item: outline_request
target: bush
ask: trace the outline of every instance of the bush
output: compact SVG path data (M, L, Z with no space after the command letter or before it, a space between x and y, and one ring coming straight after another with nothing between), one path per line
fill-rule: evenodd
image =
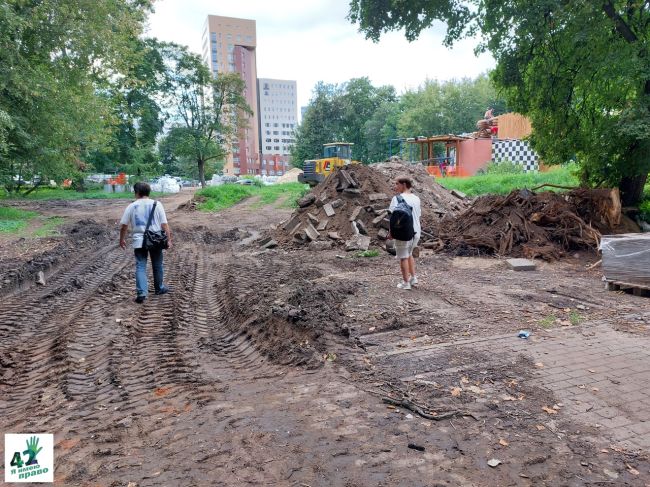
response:
M519 164L506 160L499 163L491 162L487 167L486 174L520 174L524 172L523 164Z
M645 221L650 223L650 199L648 200L644 200L639 206L639 211L640 211L639 215L641 219Z

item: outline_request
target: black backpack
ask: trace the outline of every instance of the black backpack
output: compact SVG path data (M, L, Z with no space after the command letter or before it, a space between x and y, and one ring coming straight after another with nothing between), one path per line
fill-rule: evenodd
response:
M389 226L391 235L394 239L402 241L408 241L412 239L415 234L413 222L413 210L411 206L407 204L403 197L401 195L397 195L397 204L390 217Z

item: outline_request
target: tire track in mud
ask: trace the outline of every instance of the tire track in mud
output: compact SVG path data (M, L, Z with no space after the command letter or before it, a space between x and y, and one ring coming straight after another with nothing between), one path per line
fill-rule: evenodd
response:
M291 344L303 335L283 318L271 314L268 300L275 295L292 268L290 263L262 262L217 250L211 242L193 241L165 254L165 276L172 293L162 296L151 295L143 305L133 303L133 255L112 245L96 252L80 252L69 265L52 272L45 287L19 290L4 300L0 315L0 349L8 352L21 373L0 378L0 415L13 431L52 431L56 433L57 479L66 483L111 477L112 468L146 469L146 459L127 451L152 451L160 441L167 456L188 464L196 463L197 450L207 458L218 457L199 470L224 469L227 451L213 452L211 448L191 449L199 427L211 426L226 435L251 421L233 409L233 397L226 398L230 385L241 383L237 390L288 374L287 366L308 365L311 356L291 349ZM289 347L276 353L272 347L287 341ZM257 304L252 310L247 307L251 299ZM233 450L241 447L228 443Z
M39 293L25 293L21 302L21 295L14 296L0 316L0 322L11 329L10 339L3 339L3 350L14 359L16 373L6 383L6 403L0 406L0 412L5 417L39 406L40 410L39 416L52 418L51 414L60 409L61 403L73 401L75 395L86 394L89 382L79 371L79 349L86 353L93 348L93 337L78 346L75 345L79 330L85 328L102 330L96 324L101 312L109 302L102 292L102 286L119 281L128 260L116 247L107 251L83 256L71 269L54 276L46 290ZM80 289L71 294L66 290L61 293L61 284L69 281L72 275L83 284ZM30 421L33 426L37 416L30 416ZM91 265L87 264L88 259L95 262ZM83 384L83 390L79 391L79 384ZM17 308L21 311L12 314Z

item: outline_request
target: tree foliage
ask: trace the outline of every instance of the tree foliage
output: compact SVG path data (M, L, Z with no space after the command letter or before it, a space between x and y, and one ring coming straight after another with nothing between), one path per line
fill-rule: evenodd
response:
M163 56L166 45L154 39L136 39L132 40L127 53L128 61L124 67L122 75L113 80L102 92L111 110L111 116L105 119L110 135L105 146L89 155L87 159L97 171L104 173L124 172L139 176L159 173L161 168L158 163L157 138L164 128L165 116L160 105L168 86L166 75L167 71Z
M206 164L224 157L235 142L239 130L245 127L247 118L252 112L244 96L245 83L238 73L223 73L214 78L199 56L189 53L185 47L169 44L164 54L168 67L168 75L169 84L168 97L169 115L174 132L174 145L178 156L192 158L196 163L199 181L205 187L205 176Z
M32 1L8 0L0 4L0 111L5 113L0 131L5 151L0 154L0 171L6 184L11 184L15 174L33 175L38 173L44 178L62 177L83 166L82 159L88 150L101 146L107 138L105 119L111 115L105 99L98 95L98 88L124 70L125 54L129 49L129 42L141 33L143 22L151 2L126 0L71 0L64 2L53 0Z
M420 87L398 96L392 86L373 87L367 78L354 79L341 85L318 84L301 125L297 128L296 139L292 154L293 164L300 167L304 160L321 157L323 143L335 141L354 142L353 157L364 162L377 162L395 154L399 144L395 139L427 135L469 132L475 130L476 121L481 118L487 106L493 106L498 114L505 112L505 103L497 95L490 81L485 74L473 80L467 79L442 82L428 80Z
M450 45L461 37L481 33L483 41L478 50L489 50L498 62L493 77L498 86L505 89L507 101L512 108L529 116L534 126L533 144L547 163L559 163L575 157L581 165L583 181L595 184L620 184L626 204L637 201L650 167L650 54L647 49L650 38L650 3L646 1L620 0L603 0L596 2L576 0L414 0L407 2L396 0L351 0L349 17L369 38L377 40L383 32L405 28L406 38L413 40L437 19L447 24L445 44Z

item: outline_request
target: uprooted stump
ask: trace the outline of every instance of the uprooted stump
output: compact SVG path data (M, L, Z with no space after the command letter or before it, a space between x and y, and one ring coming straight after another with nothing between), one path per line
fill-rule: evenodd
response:
M516 190L505 196L490 195L478 198L470 208L456 217L443 220L439 227L439 237L443 248L459 255L494 254L505 256L536 258L555 260L563 256L566 251L597 249L602 232L610 232L620 221L620 201L617 190L597 190L577 189L563 194L548 192L534 193L527 190Z

